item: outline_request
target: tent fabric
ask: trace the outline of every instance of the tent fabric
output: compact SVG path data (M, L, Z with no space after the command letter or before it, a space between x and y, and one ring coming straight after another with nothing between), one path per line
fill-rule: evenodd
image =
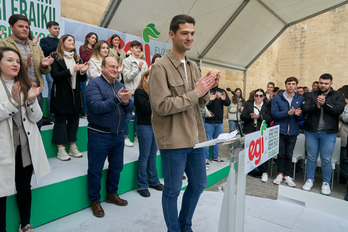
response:
M221 0L214 1L206 0L127 0L111 0L99 26L123 32L141 37L144 28L150 23L154 23L157 30L161 33L157 41L165 43L171 43L168 34L169 24L173 16L180 14L188 14L195 18L196 22L195 28L196 32L192 49L187 53L190 58L208 64L242 71L247 69L271 44L287 27L348 3L348 1L338 0Z

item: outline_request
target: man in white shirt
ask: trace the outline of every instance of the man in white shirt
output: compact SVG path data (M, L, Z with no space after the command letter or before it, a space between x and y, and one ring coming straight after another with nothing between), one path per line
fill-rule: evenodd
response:
M124 68L123 73L123 77L125 86L128 91L132 92L132 96L131 99L133 103L134 101L134 93L139 83L144 72L148 70L148 66L146 62L144 60L140 59L140 54L142 50L142 46L140 42L135 40L131 42L130 47L131 55L125 59L123 61ZM127 114L127 115L124 126L125 146L132 147L133 145L129 139L128 136L128 130L129 122L132 118L132 114Z

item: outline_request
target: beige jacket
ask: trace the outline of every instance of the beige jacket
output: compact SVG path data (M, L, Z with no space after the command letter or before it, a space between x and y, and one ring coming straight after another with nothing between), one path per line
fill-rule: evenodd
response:
M18 111L16 107L14 107L8 98L5 90L6 86L4 86L0 80L0 159L0 197L7 196L15 194L15 154L13 142L13 124L12 115ZM21 107L22 119L24 129L27 135L31 160L36 178L36 182L45 175L50 172L50 168L45 151L40 133L36 124L42 117L42 112L37 100L35 100L34 104L30 106L25 105Z
M200 71L197 65L186 57L186 64L188 79L188 84L186 81L184 66L181 62L171 51L167 51L163 58L152 65L149 81L149 93L152 112L152 125L156 142L159 149L174 149L194 147L196 143L206 141L206 137L200 107L208 104L210 97L209 93L199 99L194 90L195 84L201 76Z
M36 77L39 83L45 84L43 79L42 74L46 74L50 72L51 71L51 67L50 66L46 68L42 68L40 64L41 64L42 60L45 58L42 50L41 47L32 41L29 40L29 45L30 49L33 54L33 63ZM0 47L10 47L16 50L20 53L20 50L17 44L13 38L12 35L11 35L4 39L0 39Z

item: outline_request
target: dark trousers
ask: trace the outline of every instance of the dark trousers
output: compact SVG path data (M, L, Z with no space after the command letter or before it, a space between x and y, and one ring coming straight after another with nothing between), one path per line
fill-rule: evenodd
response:
M297 135L291 135L293 136L280 134L279 141L279 152L277 160L277 165L278 173L283 173L283 176L290 176L291 167L292 163L292 157L297 138Z
M262 173L260 174L268 172L268 167L269 161L264 162L266 163L261 164L258 168L258 170Z
M30 165L24 168L23 167L22 157L21 152L21 148L19 145L17 148L15 160L15 184L17 192L17 204L19 209L21 225L23 227L30 223L31 199L31 186L30 184L33 171L33 167L34 166ZM7 197L0 197L0 232L6 232L6 201Z
M52 143L56 144L57 145L61 145L65 144L69 142L75 142L77 139L76 135L77 135L78 128L79 124L79 114L67 114L69 115L63 114L55 113L55 119L52 138Z
M102 133L89 129L88 130L88 186L89 198L91 202L95 202L101 199L101 194L100 196L102 173L103 169L106 158L108 158L109 168L107 174L106 186L107 190L107 195L112 195L117 193L120 176L120 174L123 168L124 140L124 134L122 133L117 134L113 133Z

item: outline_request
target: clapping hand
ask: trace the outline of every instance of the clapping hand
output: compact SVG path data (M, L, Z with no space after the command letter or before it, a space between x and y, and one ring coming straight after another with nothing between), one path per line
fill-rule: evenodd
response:
M121 73L122 72L124 68L124 64L119 66L118 67L118 72Z
M80 69L81 72L83 73L87 71L90 66L91 65L87 62L83 63L85 64L81 64Z
M39 40L39 35L36 36L38 37L33 37L33 40L32 41L37 44Z
M127 89L123 89L123 86L118 92L118 96L122 103L123 103L127 104L132 95L132 92L128 91Z
M28 92L28 96L27 100L30 102L32 102L43 90L43 85L41 82L40 84L39 88L38 86L37 88L35 83L33 83L31 88L30 88Z
M52 56L47 56L49 57L44 58L41 63L41 65L44 69L45 68L49 66L54 62L54 58L50 57Z
M296 110L295 110L293 106L288 112L288 115L293 115L294 114Z
M27 59L24 63L27 68L31 66L33 61L33 54L34 53L30 52L27 57Z
M295 115L298 116L302 113L302 112L301 108L299 108L295 110Z

